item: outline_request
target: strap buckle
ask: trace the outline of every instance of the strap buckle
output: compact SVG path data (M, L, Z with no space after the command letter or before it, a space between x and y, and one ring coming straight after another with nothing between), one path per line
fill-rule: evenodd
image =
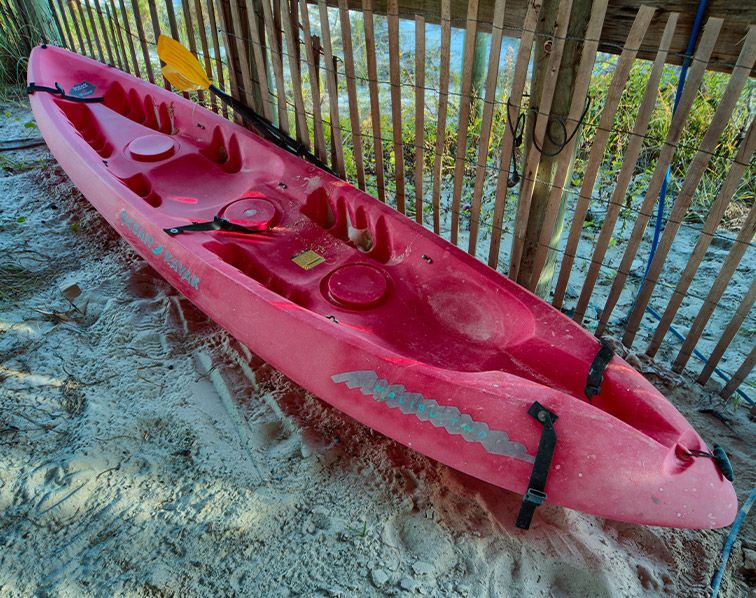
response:
M556 445L557 438L553 423L558 419L557 415L535 401L528 410L528 414L539 422L543 426L536 456L528 483L528 487L523 499L515 526L526 531L529 527L536 508L545 502L547 497L545 490L547 479Z
M523 502L527 502L536 506L539 506L545 502L547 497L546 493L541 491L534 488L529 488L523 498Z
M192 224L162 229L169 235L174 236L186 232L209 231L222 231L246 234L259 234L268 232L269 229L264 229L256 230L233 223L219 216L215 216L212 221L202 222L193 222Z

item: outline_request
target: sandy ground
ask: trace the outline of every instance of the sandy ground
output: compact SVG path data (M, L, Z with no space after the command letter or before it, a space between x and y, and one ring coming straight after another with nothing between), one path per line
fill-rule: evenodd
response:
M434 596L705 596L727 531L668 530L613 522L548 505L539 509L528 533L513 527L520 497L469 478L374 433L323 404L262 362L197 310L145 265L78 193L45 148L0 153L0 267L8 280L0 296L0 596L176 595L323 596L429 595ZM744 409L722 408L714 394L630 354L649 377L684 412L708 442L720 442L733 458L740 500L756 485L753 468L754 426ZM723 596L755 596L756 532L752 516L735 546L722 591ZM0 139L37 134L22 125L32 120L28 109L10 107L11 116L0 118ZM77 283L82 293L70 303L60 290ZM697 409L714 406L726 416L726 423Z

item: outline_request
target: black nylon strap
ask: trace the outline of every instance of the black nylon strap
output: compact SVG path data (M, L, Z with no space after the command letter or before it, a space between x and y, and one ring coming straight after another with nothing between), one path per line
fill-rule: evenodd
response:
M613 349L605 339L600 339L601 346L593 361L590 366L586 382L585 393L588 401L592 401L593 397L599 392L605 370L614 355Z
M558 419L557 415L547 409L536 401L529 407L528 414L538 420L543 426L538 449L529 481L527 491L523 499L516 523L516 527L525 530L529 529L535 509L543 503L546 499L545 487L553 456L556 445L557 437L553 424Z
M50 93L54 95L59 95L62 99L75 102L88 103L100 103L104 102L104 97L80 97L67 95L62 87L56 82L54 88L37 85L32 81L27 87L26 90L27 95L30 95L37 91L42 92Z
M191 224L163 229L167 233L172 236L185 232L210 231L216 231L220 230L230 232L249 234L258 234L266 232L268 230L256 230L235 224L223 218L216 216L212 221L204 222L195 222Z
M313 154L301 143L285 133L279 128L249 107L234 98L216 86L211 85L208 90L228 104L253 126L265 138L286 150L310 162L319 168L333 175L339 177L330 167Z

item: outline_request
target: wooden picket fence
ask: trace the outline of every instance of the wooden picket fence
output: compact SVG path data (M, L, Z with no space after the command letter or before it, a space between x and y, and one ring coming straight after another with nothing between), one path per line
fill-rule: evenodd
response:
M468 0L465 20L452 22L452 0L440 0L439 23L427 24L424 15L414 17L413 76L402 65L401 25L399 0L381 2L386 11L378 15L371 0L309 3L305 0L180 0L180 10L169 0L45 0L59 36L57 43L169 88L161 74L154 44L161 32L184 42L200 59L213 78L330 164L335 172L534 290L553 253L559 263L550 289L553 305L602 333L620 334L627 348L643 340L648 357L663 349L675 372L694 367L692 356L704 364L696 379L703 385L716 373L725 382L720 394L727 399L736 391L749 403L747 379L754 365L752 306L756 297L752 243L756 225L754 200L736 239L718 232L726 210L743 181L754 190L752 158L756 144L754 120L746 126L735 154L679 274L670 271L670 256L687 251L675 243L681 230L691 231L685 216L737 105L753 86L752 74L756 60L756 25L750 25L732 64L724 64L730 78L672 203L645 276L638 273L656 205L707 69L724 67L711 58L723 28L723 19L712 16L704 25L678 105L662 140L648 136L667 62L674 61L672 46L680 15L640 5L620 50L595 132L589 140L565 133L581 128L609 0L595 0L584 37L572 41L567 30L573 0L561 0L555 28L544 35L536 29L543 0L528 1L520 28L507 25L505 0L494 0L491 18L479 21L478 0ZM617 112L638 54L652 59L645 90L609 199L595 193ZM544 161L543 143L549 133L551 106L559 97L555 76L568 43L579 41L580 52L569 111L562 123L565 134L549 180L541 177ZM659 154L639 206L629 200L639 158L651 142ZM479 28L491 33L482 93L474 92L475 38ZM549 187L539 238L528 238L531 204L539 183ZM550 45L540 67L551 73L535 98L527 93L534 74L529 66L537 44ZM744 273L752 280L735 308L716 310L731 284ZM0 19L7 28L20 20L25 1L0 0ZM452 32L465 29L459 81L452 85ZM575 188L571 173L577 145L591 142L582 180ZM609 262L619 225L630 212L632 230L614 264ZM529 112L534 140L520 155L519 115ZM717 275L701 272L713 241L729 248L716 262ZM506 73L500 66L504 40L519 37L513 64ZM440 26L440 51L432 62L426 53L429 27ZM596 208L605 212L597 235L585 235L585 220ZM212 97L198 93L194 99L232 118ZM701 306L690 322L681 317L680 309L692 301ZM450 117L456 117L456 141L450 156L447 150ZM570 195L566 236L558 234L566 197ZM414 140L408 144L403 128L408 119L414 120ZM379 45L388 39L388 78L380 71L386 60ZM498 135L494 124L503 112L508 123ZM521 276L525 253L530 261L528 281ZM483 112L471 131L471 111ZM452 161L453 177L445 176L444 164ZM748 350L732 351L736 337ZM384 122L387 87L390 123ZM428 126L435 130L435 143L428 142ZM643 46L652 26L654 44ZM404 104L414 96L414 108L408 113ZM617 320L618 306L626 317Z

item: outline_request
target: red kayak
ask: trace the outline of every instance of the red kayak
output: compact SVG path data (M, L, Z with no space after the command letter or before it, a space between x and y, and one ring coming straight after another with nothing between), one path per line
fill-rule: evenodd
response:
M526 529L535 508L544 501L612 519L673 527L718 528L732 523L738 506L723 450L709 448L684 418L649 382L596 338L536 296L374 198L250 132L177 95L95 61L49 45L32 50L28 73L30 100L39 127L53 155L90 202L151 266L221 326L289 378L356 420L432 458L492 484L525 495L516 524Z

